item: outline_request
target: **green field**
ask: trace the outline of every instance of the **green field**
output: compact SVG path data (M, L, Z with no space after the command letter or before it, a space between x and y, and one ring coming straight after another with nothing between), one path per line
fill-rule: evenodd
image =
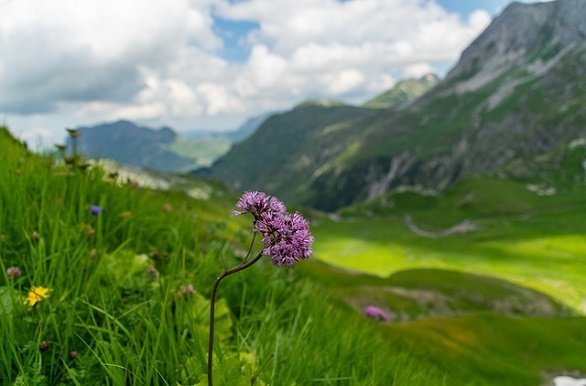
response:
M578 185L553 196L540 196L527 190L524 184L494 179L473 179L460 183L447 191L443 197L422 197L414 193L395 194L377 202L346 209L340 220L320 219L314 230L316 237L316 256L321 260L338 266L382 276L405 269L427 267L450 269L494 276L544 292L582 313L586 312L586 208L586 186ZM472 223L475 229L465 233L442 236L441 231L464 221ZM419 228L431 233L431 237L418 236L406 226L406 216L411 216L411 222Z
M429 199L406 193L348 209L335 221L317 213L313 217L316 258L290 269L276 269L267 260L223 282L217 309L216 385L541 385L549 376L570 371L586 372L583 354L586 347L586 320L580 311L584 295L585 252L584 195L580 187L551 197L525 196L517 205L496 197L517 197L527 189L515 182L502 187L498 180L477 180L450 190L446 197ZM206 383L207 316L211 283L223 269L237 264L250 239L250 220L229 215L238 197L212 183L208 200L189 198L186 184L166 192L113 183L100 169L79 170L27 152L22 145L0 129L0 341L0 385L193 385ZM467 218L479 226L475 232L434 239L419 237L403 225L406 213L418 227L437 232ZM361 308L372 303L392 312L393 322L380 323L364 318ZM50 289L49 295L32 307L24 302L31 288L40 286ZM20 267L21 277L9 277L8 267ZM480 184L476 199L461 200ZM90 213L92 204L104 209L97 217ZM323 264L320 260L363 272L350 271ZM193 181L199 188L206 182ZM186 290L191 283L195 293Z

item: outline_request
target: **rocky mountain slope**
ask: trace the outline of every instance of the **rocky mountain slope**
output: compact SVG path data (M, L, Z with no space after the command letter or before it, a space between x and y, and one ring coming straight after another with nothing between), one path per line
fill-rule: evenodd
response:
M507 166L521 159L530 160L586 135L586 17L586 2L581 0L559 0L554 2L530 4L513 3L464 51L459 61L444 79L429 92L404 108L374 109L344 107L346 112L330 122L327 118L341 107L315 108L302 114L296 109L265 122L254 135L217 162L208 173L236 187L265 189L289 200L330 211L359 201L378 197L388 191L407 186L431 190L440 190L465 176L491 173L505 168L515 177L526 177L525 169L517 171Z

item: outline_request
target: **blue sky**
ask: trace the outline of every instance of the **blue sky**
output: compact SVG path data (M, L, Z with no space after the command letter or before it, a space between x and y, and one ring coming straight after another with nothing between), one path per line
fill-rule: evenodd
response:
M456 62L463 49L484 30L491 20L508 2L501 0L247 0L148 0L75 0L7 0L0 3L3 21L0 25L0 113L16 134L34 143L53 144L61 139L64 128L122 119L126 119L153 126L168 125L180 131L233 129L247 118L264 112L287 109L308 98L333 98L349 103L360 103L391 87L400 79L435 72L442 75Z
M438 3L442 5L446 10L456 12L465 17L473 11L477 9L483 9L492 14L494 14L498 12L505 6L509 3L509 1L499 0L475 0L471 1L461 0L438 0Z

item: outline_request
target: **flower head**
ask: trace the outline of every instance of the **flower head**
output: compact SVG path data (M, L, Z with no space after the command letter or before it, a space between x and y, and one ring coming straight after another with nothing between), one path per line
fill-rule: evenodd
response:
M240 198L236 206L238 210L233 211L234 216L247 213L251 213L254 217L257 221L263 213L285 213L285 206L281 201L272 196L269 196L262 192L254 191L247 191Z
M273 263L277 266L289 266L300 260L308 258L312 255L312 250L313 238L309 230L309 223L301 214L297 213L290 214L286 213L267 212L262 214L260 218L255 225L255 231L260 232L263 236L262 240L265 247L263 251L263 255L271 257Z
M387 312L376 306L371 305L366 307L365 307L363 311L364 315L370 318L381 321L387 321L391 318Z
M7 267L6 273L7 277L11 279L19 278L22 274L22 273L21 269L17 266L12 266L8 268Z
M90 213L94 216L99 216L101 213L103 209L99 206L95 205L91 205L90 208Z
M196 291L192 284L188 284L188 285L179 287L179 293L178 291L179 296L186 296L191 297L195 296L196 292Z
M39 351L43 352L47 351L50 347L50 343L46 340L44 340L40 342L39 347Z
M254 216L253 231L262 234L264 247L262 254L270 257L276 266L288 266L311 256L313 239L309 230L309 223L300 213L287 213L284 204L274 196L269 196L262 192L254 191L247 191L241 197L236 206L239 210L233 211L234 215L249 213Z
M27 299L25 299L24 303L27 304L32 307L42 300L48 297L51 290L52 289L38 286L40 287L32 287L28 294Z

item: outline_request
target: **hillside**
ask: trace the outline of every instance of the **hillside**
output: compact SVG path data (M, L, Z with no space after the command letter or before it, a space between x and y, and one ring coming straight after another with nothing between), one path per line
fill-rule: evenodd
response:
M192 199L181 190L155 191L132 184L115 184L98 168L79 170L29 152L0 127L0 266L0 364L0 383L31 385L91 385L198 384L206 381L205 362L208 299L211 283L222 270L239 262L250 239L250 219L229 215L236 198L217 186L209 186L210 196ZM220 289L216 323L218 351L215 375L217 385L281 384L444 385L514 386L550 384L554 375L586 371L582 353L586 342L586 322L564 298L582 283L576 279L573 286L555 286L558 292L550 295L503 279L501 266L498 277L485 275L488 264L475 264L483 255L497 269L502 263L497 246L509 246L507 265L524 269L527 278L532 274L527 260L537 247L515 243L508 245L505 237L493 234L493 239L473 236L462 241L468 248L470 242L487 242L479 254L463 248L442 255L441 243L434 245L440 255L429 256L426 269L410 269L422 260L406 259L413 266L386 264L397 272L388 278L342 270L311 260L289 269L277 269L266 260L227 281ZM393 253L392 242L424 250L432 245L407 234L387 212L374 219L358 206L350 216L334 222L321 216L313 218L317 257L344 264L351 253L361 252L363 268L373 257L370 247ZM543 269L566 278L583 275L579 260L563 256ZM575 222L567 221L569 217L548 217L547 226L579 233L584 225L579 212L574 211ZM393 311L393 320L382 323L364 317L362 307L368 303ZM433 204L413 215L417 222L436 220L449 212ZM446 206L457 205L474 185L458 189L442 201ZM49 293L32 306L25 303L28 291L43 286ZM471 214L488 204L499 205L506 199L478 197L478 206L467 207ZM431 268L438 256L447 264L442 268ZM583 243L570 246L580 257ZM533 234L518 232L516 242ZM348 248L348 243L362 242L358 249ZM103 208L96 214L90 210L92 204ZM544 203L533 202L535 210ZM483 185L475 191L489 191Z
M312 169L319 164L312 163L304 157L308 144L313 141L316 132L321 132L327 128L335 130L337 124L356 120L373 115L374 111L370 109L322 101L306 101L288 112L274 115L267 119L252 136L233 147L227 155L216 161L210 169L197 171L197 174L216 177L226 182L231 186L238 189L262 188L271 191L280 191L282 197L286 200L292 199L293 195L300 194L300 189L292 186L289 192L287 188L290 173L299 173L290 181L293 185L299 178L310 178ZM306 168L298 168L299 165L311 166Z
M419 99L402 109L378 109L367 114L351 115L327 125L319 124L321 111L313 111L312 118L297 122L298 114L295 110L280 116L280 121L267 121L245 145L235 148L213 166L209 173L234 187L246 185L286 196L290 200L325 210L333 210L349 204L378 197L389 191L408 186L439 191L466 176L485 175L499 171L511 164L534 159L556 147L583 138L586 119L586 44L584 40L586 25L580 15L586 14L586 2L578 0L559 0L554 2L530 4L511 3L464 52L460 60L443 81ZM299 136L284 135L286 126L298 127ZM510 168L508 172L514 177L528 176ZM523 173L533 169L525 166ZM257 172L260 162L263 172ZM287 141L279 141L282 134Z

